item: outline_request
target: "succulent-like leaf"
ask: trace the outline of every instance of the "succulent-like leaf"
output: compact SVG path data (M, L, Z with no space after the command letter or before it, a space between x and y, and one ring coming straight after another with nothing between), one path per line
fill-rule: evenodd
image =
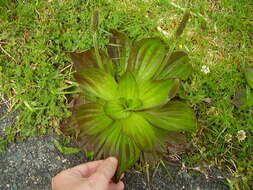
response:
M244 72L245 72L245 76L248 84L253 90L253 67L247 67Z
M137 113L133 113L126 119L122 120L123 129L123 133L131 138L137 145L140 149L149 152L147 151L152 151L153 147L154 148L156 140L155 132L152 126L141 116Z
M145 119L153 125L159 128L169 131L180 131L178 130L194 131L196 128L196 120L193 112L191 108L186 104L182 102L178 101L170 101L170 102L162 107L158 108L157 108L143 112L140 113Z
M112 59L108 57L105 53L106 52L104 52L100 50L99 52L101 60L102 60L103 64L103 68L106 72L110 74L114 77L116 72L114 67L113 64Z
M119 159L119 167L116 174L116 181L118 181L121 176L121 174L131 167L139 160L141 151L140 150L137 146L135 142L131 139L125 135L120 135L120 138L118 143Z
M161 79L174 78L178 78L184 80L185 80L189 77L192 72L192 67L189 62L188 54L186 52L182 51L177 51L172 53L167 61L166 65L163 69L159 74L155 76L155 79Z
M71 51L70 56L74 64L74 67L76 71L78 71L90 68L99 68L97 64L97 62L94 56L94 49L90 49L82 52L72 52Z
M126 72L121 78L119 82L119 86L118 90L120 98L121 97L123 97L127 99L134 99L138 98L139 94L139 91L137 83L135 79L135 78L131 72Z
M70 56L74 64L75 70L79 72L79 71L92 68L99 68L98 61L97 61L95 52L94 48L88 50L80 52L72 52L71 51ZM101 50L100 49L99 53L103 63L103 66L105 71L114 75L114 69L112 64L112 60Z
M76 79L83 89L89 93L90 93L98 97L106 100L110 100L114 99L118 97L117 88L118 90L118 85L114 79L111 75L101 70L97 69L88 69L75 73L74 75Z
M95 103L88 103L79 107L76 114L77 114L76 118L75 118L79 125L80 135L80 136L89 135L94 135L100 133L113 123L113 120L108 117L104 112L103 107L103 105Z
M119 121L115 121L109 126L107 126L106 130L105 130L101 133L99 133L90 137L89 141L96 145L94 148L95 153L96 157L100 158L103 157L108 157L109 155L118 157L119 154L118 153L115 149L113 151L113 145L117 144L120 134L121 136L122 130L122 126L120 122ZM103 146L107 143L107 147ZM111 145L112 146L108 145L109 142ZM110 140L108 142L108 139L112 139Z
M112 32L111 30L112 36L111 34L108 47L108 52L113 62L116 67L117 74L120 76L126 71L128 62L128 58L130 53L131 47L131 42L128 37L124 34L113 30Z
M130 54L128 65L128 70L133 72L136 78L137 82L139 81L148 80L152 78L160 66L165 56L166 52L165 45L160 39L154 38L148 38L150 39L145 39L140 41L136 43L132 50Z
M106 158L109 156L114 156L118 158L119 162L117 172L115 176L115 181L119 180L122 173L128 168L134 165L139 158L140 156L140 149L138 148L133 140L127 136L123 134L123 128L122 122L118 120L114 122L111 126L107 128L107 130L102 133L99 134L90 139L95 145L96 143L96 155L100 155Z
M178 90L179 89L179 85L180 83L178 79L166 79L168 80L148 81L144 82L139 86L139 90L140 96L139 94L140 99L142 102L142 107L140 108L144 109L148 108L167 103L170 99L174 97Z

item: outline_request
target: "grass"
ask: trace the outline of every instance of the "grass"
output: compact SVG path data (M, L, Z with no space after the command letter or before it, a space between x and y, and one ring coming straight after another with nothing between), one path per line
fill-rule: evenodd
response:
M202 165L206 164L220 167L230 171L229 184L235 189L248 189L252 188L253 154L252 146L253 138L253 109L238 110L230 101L239 87L247 85L241 70L248 64L253 64L253 44L252 40L253 34L253 4L246 0L224 0L220 1L208 0L197 0L193 1L185 0L172 1L166 0L120 0L116 1L110 0L93 1L89 0L53 0L43 1L25 0L21 1L9 0L2 0L0 4L0 83L1 95L5 94L10 98L9 107L10 112L20 109L20 115L17 124L6 131L8 137L0 139L0 149L17 137L23 139L30 136L42 134L52 131L59 132L59 121L71 115L68 109L69 98L76 93L72 65L66 53L78 49L84 50L92 47L92 34L90 18L94 9L99 6L101 17L99 33L99 45L104 49L108 41L109 29L115 29L127 33L132 39L137 40L145 37L158 36L164 39L170 45L170 41L167 35L171 35L187 7L192 15L187 27L177 48L189 51L194 71L192 78L183 86L187 93L183 97L191 103L195 110L199 121L199 131L189 139L195 146L183 159L188 165ZM247 138L239 142L236 136L239 130L245 130ZM202 66L208 66L211 72L206 74L201 71ZM232 135L231 141L227 142L225 136ZM167 33L158 32L157 26Z

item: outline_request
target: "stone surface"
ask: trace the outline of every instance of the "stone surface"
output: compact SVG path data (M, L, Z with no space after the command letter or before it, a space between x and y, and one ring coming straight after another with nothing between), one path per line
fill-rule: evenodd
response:
M223 180L219 179L216 171L215 175L208 179L205 178L205 176L196 174L195 175L184 172L179 174L180 168L175 166L170 166L166 165L167 170L163 167L159 167L159 168L154 176L150 178L149 184L146 179L146 175L138 172L132 173L127 173L125 179L127 185L125 190L148 190L146 189L155 190L210 190L229 190L228 186L225 185Z
M8 107L6 103L5 105L5 101L7 101L2 97L0 97L0 137L3 137L4 135L4 130L5 132L6 128L11 127L14 123L18 114L18 111L13 111L15 112L8 113Z
M51 178L59 172L65 169L76 165L85 162L84 153L72 154L69 155L59 152L54 145L54 139L60 139L55 136L46 135L48 136L36 137L32 138L23 142L18 142L9 146L6 152L0 154L0 190L7 190L9 189L14 190L46 190L51 189Z
M51 186L51 178L62 170L76 165L85 162L86 160L83 153L73 154L64 154L58 151L54 144L54 139L59 139L59 137L52 135L46 135L48 136L34 137L22 142L18 142L9 146L5 153L0 154L0 190L7 190L9 189L14 190L18 189L27 190L48 190ZM216 175L208 180L202 175L191 175L185 172L178 175L179 168L174 166L167 166L170 175L168 177L168 172L162 167L159 168L153 178L150 178L150 185L153 190L176 190L187 189L211 190L224 190L229 188ZM139 172L131 172L126 174L125 178L126 190L146 190L149 186L146 179L146 175Z

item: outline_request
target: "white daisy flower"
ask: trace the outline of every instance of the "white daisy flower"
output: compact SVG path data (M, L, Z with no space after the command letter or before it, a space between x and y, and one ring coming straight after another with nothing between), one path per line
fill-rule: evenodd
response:
M246 136L246 134L244 130L241 130L237 132L237 137L239 141L241 141L245 140Z

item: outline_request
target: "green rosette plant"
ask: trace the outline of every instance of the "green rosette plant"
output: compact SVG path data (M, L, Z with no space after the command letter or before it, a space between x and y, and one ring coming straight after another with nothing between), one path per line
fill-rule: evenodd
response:
M82 90L85 97L85 103L77 108L73 114L73 118L77 125L71 129L74 134L83 145L87 144L92 145L96 158L105 158L109 156L114 156L118 158L119 164L115 179L118 180L121 174L136 163L139 160L152 155L156 156L161 154L168 136L175 131L194 131L196 128L196 121L193 110L184 102L177 100L173 100L179 90L181 82L189 77L192 71L192 67L189 63L189 58L186 52L182 51L173 51L167 48L166 44L158 38L150 38L141 40L133 44L125 34L114 31L113 30L106 53L97 47L81 52L74 52L70 54L72 60L77 71L74 75Z

